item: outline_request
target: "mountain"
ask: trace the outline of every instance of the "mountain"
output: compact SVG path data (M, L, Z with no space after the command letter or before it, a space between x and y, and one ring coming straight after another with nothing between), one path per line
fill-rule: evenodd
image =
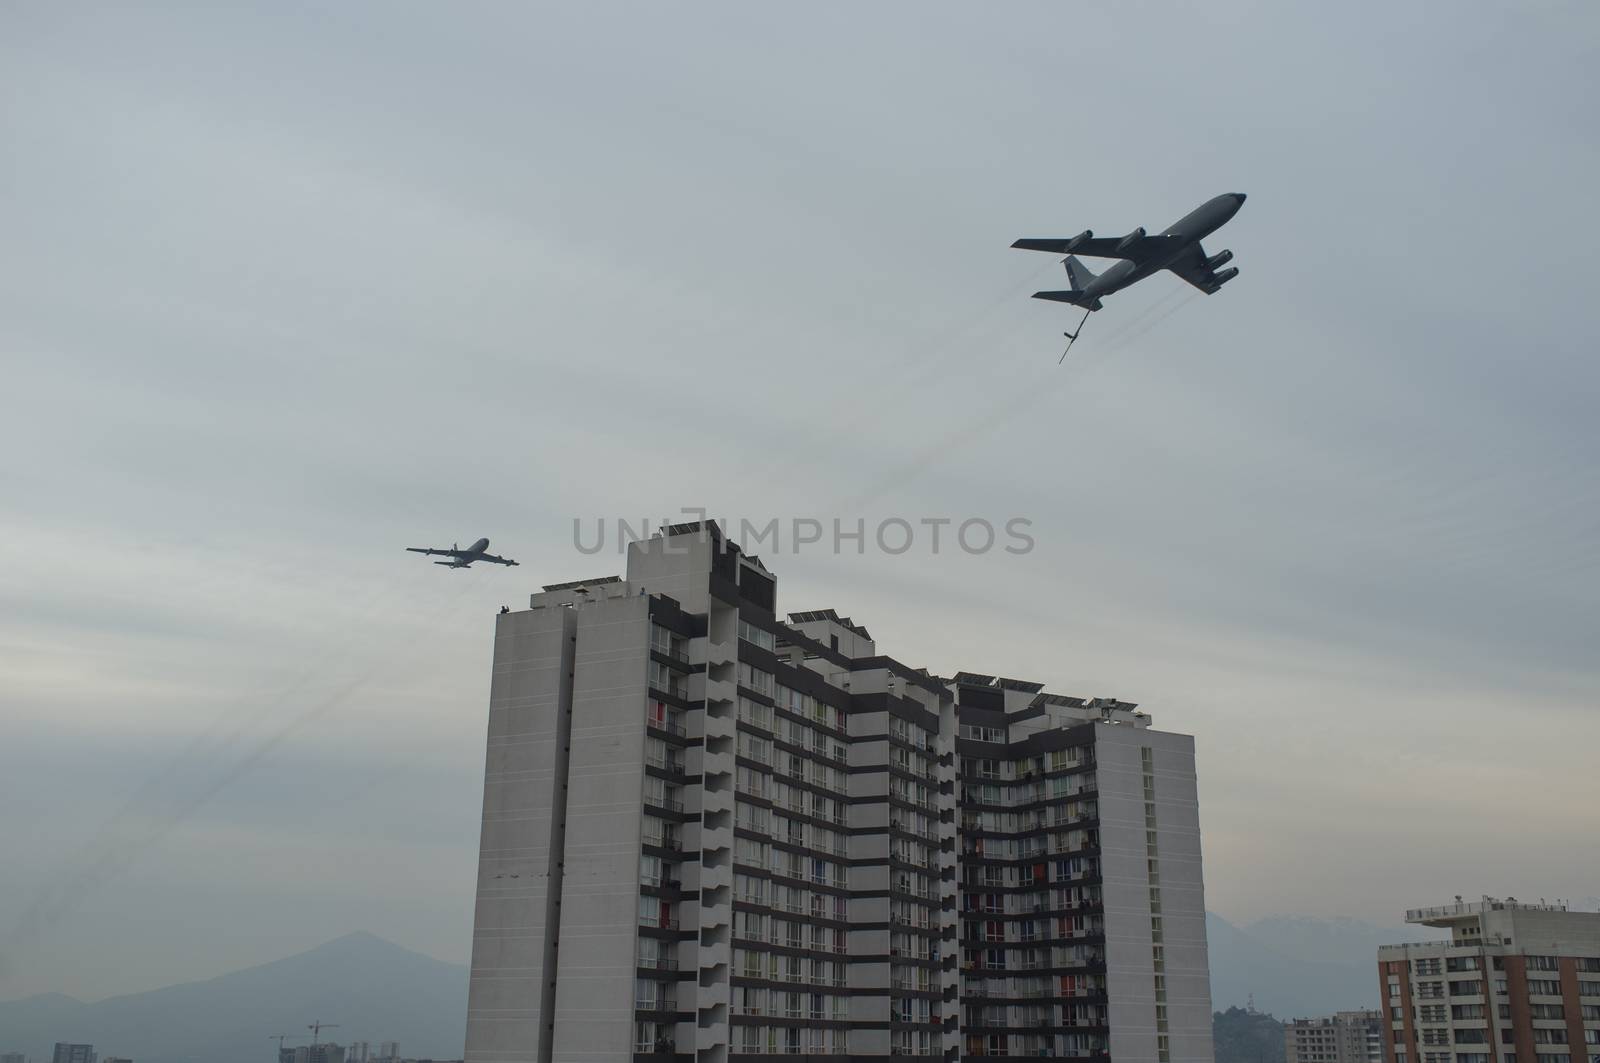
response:
M36 1060L48 1060L50 1046L59 1039L93 1043L101 1053L130 1057L138 1063L274 1063L270 1034L302 1030L314 1018L340 1023L333 1040L399 1041L405 1056L454 1060L462 1055L468 971L360 932L291 957L207 980L89 1003L53 993L0 1004L0 1051L22 1051ZM1377 1006L1376 946L1429 936L1421 927L1385 928L1351 919L1271 918L1238 927L1212 913L1207 916L1213 1005L1220 1013L1253 999L1258 1010L1288 1017L1327 1014L1340 1009ZM1272 1040L1250 1022L1235 1015L1241 1044Z
M1387 928L1349 918L1323 919L1288 917L1263 919L1239 928L1211 912L1207 919L1213 1007L1219 1010L1248 1003L1253 995L1256 1009L1287 1017L1326 1015L1338 1010L1379 1007L1376 953L1378 945L1439 936L1436 932L1421 927Z
M284 1031L302 1031L315 1018L338 1023L336 1042L398 1040L404 1056L458 1060L463 1052L468 971L364 933L355 933L287 958L210 979L88 1003L53 993L0 1004L0 1051L21 1051L36 1060L49 1060L52 1043L61 1040L93 1043L99 1053L130 1057L138 1063L275 1063L275 1047L268 1037Z

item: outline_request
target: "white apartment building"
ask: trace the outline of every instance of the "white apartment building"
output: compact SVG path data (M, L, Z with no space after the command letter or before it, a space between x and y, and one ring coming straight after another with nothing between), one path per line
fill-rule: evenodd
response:
M775 576L708 525L684 525L630 545L626 575L551 586L497 620L466 1050L466 1063L578 1063L640 1060L750 1063L773 1056L846 1062L896 1055L978 1060L1011 1055L1212 1063L1193 742L1157 731L1128 703L1045 694L1039 685L964 673L947 680L881 655L867 629L830 610L778 615Z

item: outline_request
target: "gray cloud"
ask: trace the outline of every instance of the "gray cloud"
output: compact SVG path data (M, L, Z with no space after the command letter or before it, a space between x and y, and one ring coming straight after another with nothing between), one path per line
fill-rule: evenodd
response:
M0 817L0 934L69 879L96 838L133 856L12 957L0 996L57 988L92 996L214 971L362 927L458 961L466 954L491 615L538 584L617 567L571 549L572 517L663 516L696 504L733 517L829 516L843 498L872 515L1029 516L1040 546L1026 558L773 556L788 607L837 606L869 622L887 651L930 668L979 667L1138 700L1200 742L1211 904L1225 914L1354 914L1389 924L1401 908L1463 891L1582 896L1600 865L1570 842L1592 803L1597 575L1595 221L1588 192L1600 153L1591 115L1600 17L1586 4L1488 5L1469 19L1371 4L1312 9L1247 2L1168 9L882 5L780 15L743 5L449 10L403 5L208 10L15 8L0 39L6 241L0 253L0 519L1 800L25 815ZM1016 235L1164 224L1209 195L1251 194L1224 236L1244 274L1220 296L1172 307L1175 281L1154 280L1097 316L1065 367L1054 365L1066 313L1025 298L1055 267L1006 248ZM525 566L507 574L425 572L398 548L485 534ZM244 727L231 760L182 759L196 736ZM375 678L306 726L279 732L352 677ZM222 896L250 905L254 925L222 943Z

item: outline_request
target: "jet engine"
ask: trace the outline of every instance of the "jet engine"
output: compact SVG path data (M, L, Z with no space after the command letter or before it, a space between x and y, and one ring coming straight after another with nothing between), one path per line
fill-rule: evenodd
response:
M1116 246L1116 250L1120 252L1124 251L1135 243L1144 238L1146 234L1144 227L1139 227L1120 239Z
M1074 252L1086 242L1093 238L1093 234L1092 230L1086 230L1070 240L1065 250L1069 254Z
M1225 249L1217 254L1206 259L1204 264L1207 269L1214 271L1231 260L1233 256L1231 250Z
M1224 284L1238 275L1239 269L1236 267L1225 270L1217 274L1214 283L1214 289L1219 288Z

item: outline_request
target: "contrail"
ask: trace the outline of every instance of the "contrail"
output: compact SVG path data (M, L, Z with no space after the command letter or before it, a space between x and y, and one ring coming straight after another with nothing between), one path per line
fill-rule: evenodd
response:
M237 753L194 790L154 797L164 776L155 777L97 833L96 837L34 898L5 939L0 955L14 955L20 946L37 940L42 933L70 913L86 896L124 870L146 851L161 842L215 795L245 775L284 741L328 712L347 702L383 670L392 667L393 655L387 655ZM309 683L316 668L298 678L253 717L282 702ZM171 769L179 768L190 754L206 745L209 735L201 735L172 762ZM207 754L211 757L235 744L245 728L240 724ZM448 616L472 588L464 585L449 599L441 612ZM403 642L398 651L408 650L426 637L425 631ZM141 816L140 801L158 801L160 806L149 810L154 816ZM136 818L144 821L137 829L131 829Z
M902 401L939 380L935 371L970 353L970 347L963 344L962 338L1006 306L1019 301L1018 291L1032 289L1040 277L1059 263L1051 260L1018 283L1010 284L994 298L941 331L941 338L929 345L910 349L873 366L859 382L860 393L855 397L830 409L828 418L836 423L846 423L874 409L880 400L873 392L875 387L908 364L915 364L919 371L908 379L895 383L894 392L897 400ZM745 466L734 478L768 479L787 468L788 463L780 458L758 467Z
M872 503L909 482L932 465L953 447L980 439L1007 421L1054 394L1082 375L1062 371L1052 364L1048 370L1053 372L1042 381L1030 381L1014 393L1004 398L987 413L974 420L965 421L924 448L865 492L843 501L834 511L858 509ZM1196 291L1149 322L1147 326L1106 350L1100 359L1091 363L1075 362L1080 370L1103 364L1111 356L1158 326L1203 293ZM1161 305L1158 301L1143 317L1154 311Z
M184 765L195 761L214 762L238 742L256 722L278 707L293 700L336 660L346 657L361 639L353 637L324 652L318 661L301 672L251 713L243 716L231 709L219 712L202 732L193 737L163 768L151 775L80 851L80 855L91 854L103 844L113 844L126 822L152 811L148 806L171 799L160 792L175 778L182 778ZM369 616L398 594L392 586L370 595L360 611ZM248 700L241 700L236 705L247 706Z

